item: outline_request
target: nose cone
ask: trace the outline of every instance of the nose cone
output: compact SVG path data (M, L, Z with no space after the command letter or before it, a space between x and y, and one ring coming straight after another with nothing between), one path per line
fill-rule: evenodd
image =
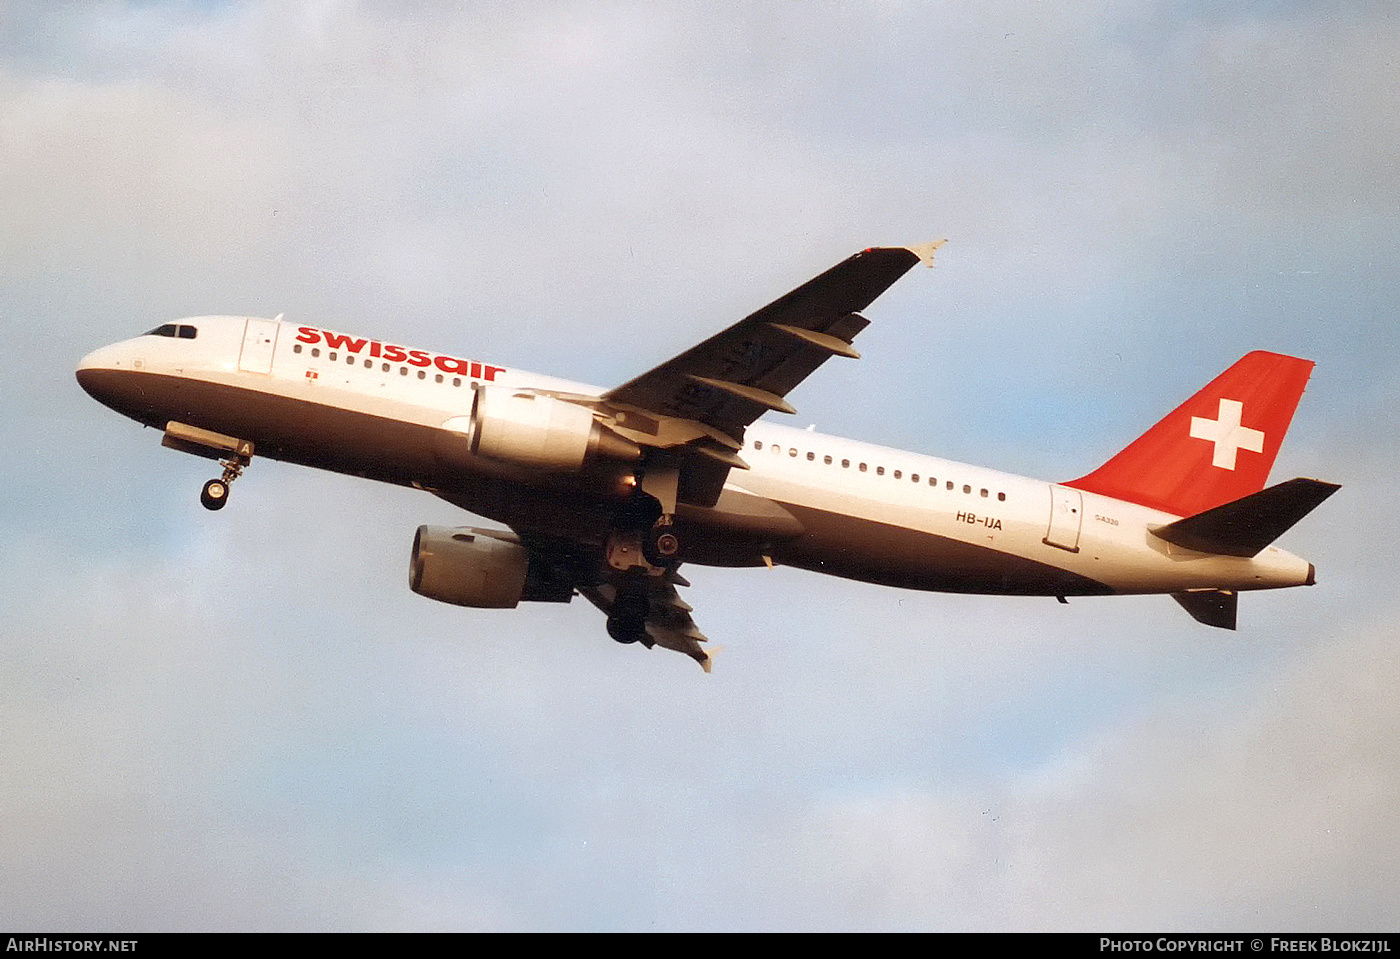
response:
M131 340L94 350L82 359L77 366L76 377L79 384L93 399L112 409L149 425L161 421L160 409L164 400L156 383L142 368L143 364Z
M123 368L120 359L118 346L114 345L100 348L89 353L80 360L76 370L76 377L80 386L95 399L110 406L111 387L113 375Z

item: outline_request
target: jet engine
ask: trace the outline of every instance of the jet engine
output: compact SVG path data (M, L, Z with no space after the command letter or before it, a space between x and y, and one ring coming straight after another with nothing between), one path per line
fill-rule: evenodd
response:
M418 527L412 549L410 571L410 587L416 593L441 602L479 608L513 608L523 600L568 602L573 593L572 582L551 580L546 571L532 569L531 554L511 532L468 528L446 528L426 526Z
M575 471L602 460L633 464L641 458L640 447L595 420L591 409L547 395L515 391L503 388L478 387L471 412L468 440L471 453L500 461L552 471Z

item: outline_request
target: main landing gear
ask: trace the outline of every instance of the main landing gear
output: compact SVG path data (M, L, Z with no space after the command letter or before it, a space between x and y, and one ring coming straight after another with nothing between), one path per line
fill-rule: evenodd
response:
M616 513L606 547L606 562L615 571L616 595L608 610L607 631L616 642L629 644L639 642L651 647L652 641L647 631L653 587L677 567L681 561L682 543L675 521L677 477L675 469L653 468L639 476L638 488Z
M646 621L650 612L650 600L645 575L633 577L619 586L617 595L609 611L606 627L609 636L619 643L630 644L647 639Z
M619 511L615 519L615 527L608 540L608 561L613 568L624 572L635 569L657 575L677 565L681 560L682 543L675 524L674 514L663 513L661 505L653 496L638 492Z
M672 516L662 516L642 537L642 550L644 557L652 565L658 567L669 567L678 561L682 543L674 530L674 520Z
M674 466L654 465L638 473L637 488L633 494L618 510L614 520L614 531L609 540L609 564L623 572L639 566L655 575L680 563L682 544L675 522L677 502L678 472Z

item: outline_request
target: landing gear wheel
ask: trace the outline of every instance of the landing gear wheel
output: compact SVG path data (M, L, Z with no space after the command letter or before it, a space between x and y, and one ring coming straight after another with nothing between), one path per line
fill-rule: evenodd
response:
M662 505L652 496L640 492L634 494L619 507L615 517L615 524L618 529L646 531L659 521L662 515Z
M671 525L656 525L643 539L643 555L651 565L658 567L668 567L678 563L681 544Z
M645 626L650 604L648 598L644 595L632 593L622 593L614 602L607 620L607 629L609 636L619 643L628 644L635 643L647 637Z
M220 510L228 501L229 487L227 483L219 479L215 479L207 482L204 486L200 496L201 503L207 510Z

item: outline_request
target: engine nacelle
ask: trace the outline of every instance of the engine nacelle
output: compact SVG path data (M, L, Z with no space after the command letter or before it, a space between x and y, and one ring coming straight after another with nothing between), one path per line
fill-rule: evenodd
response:
M578 470L599 460L632 463L640 459L641 451L637 445L597 422L589 408L548 396L484 386L477 388L470 419L468 442L472 454L514 464L561 472Z
M497 537L511 535L476 529L419 526L413 544L410 569L410 586L413 591L428 598L457 605L481 608L514 608L524 596L529 569L529 553L520 543Z

